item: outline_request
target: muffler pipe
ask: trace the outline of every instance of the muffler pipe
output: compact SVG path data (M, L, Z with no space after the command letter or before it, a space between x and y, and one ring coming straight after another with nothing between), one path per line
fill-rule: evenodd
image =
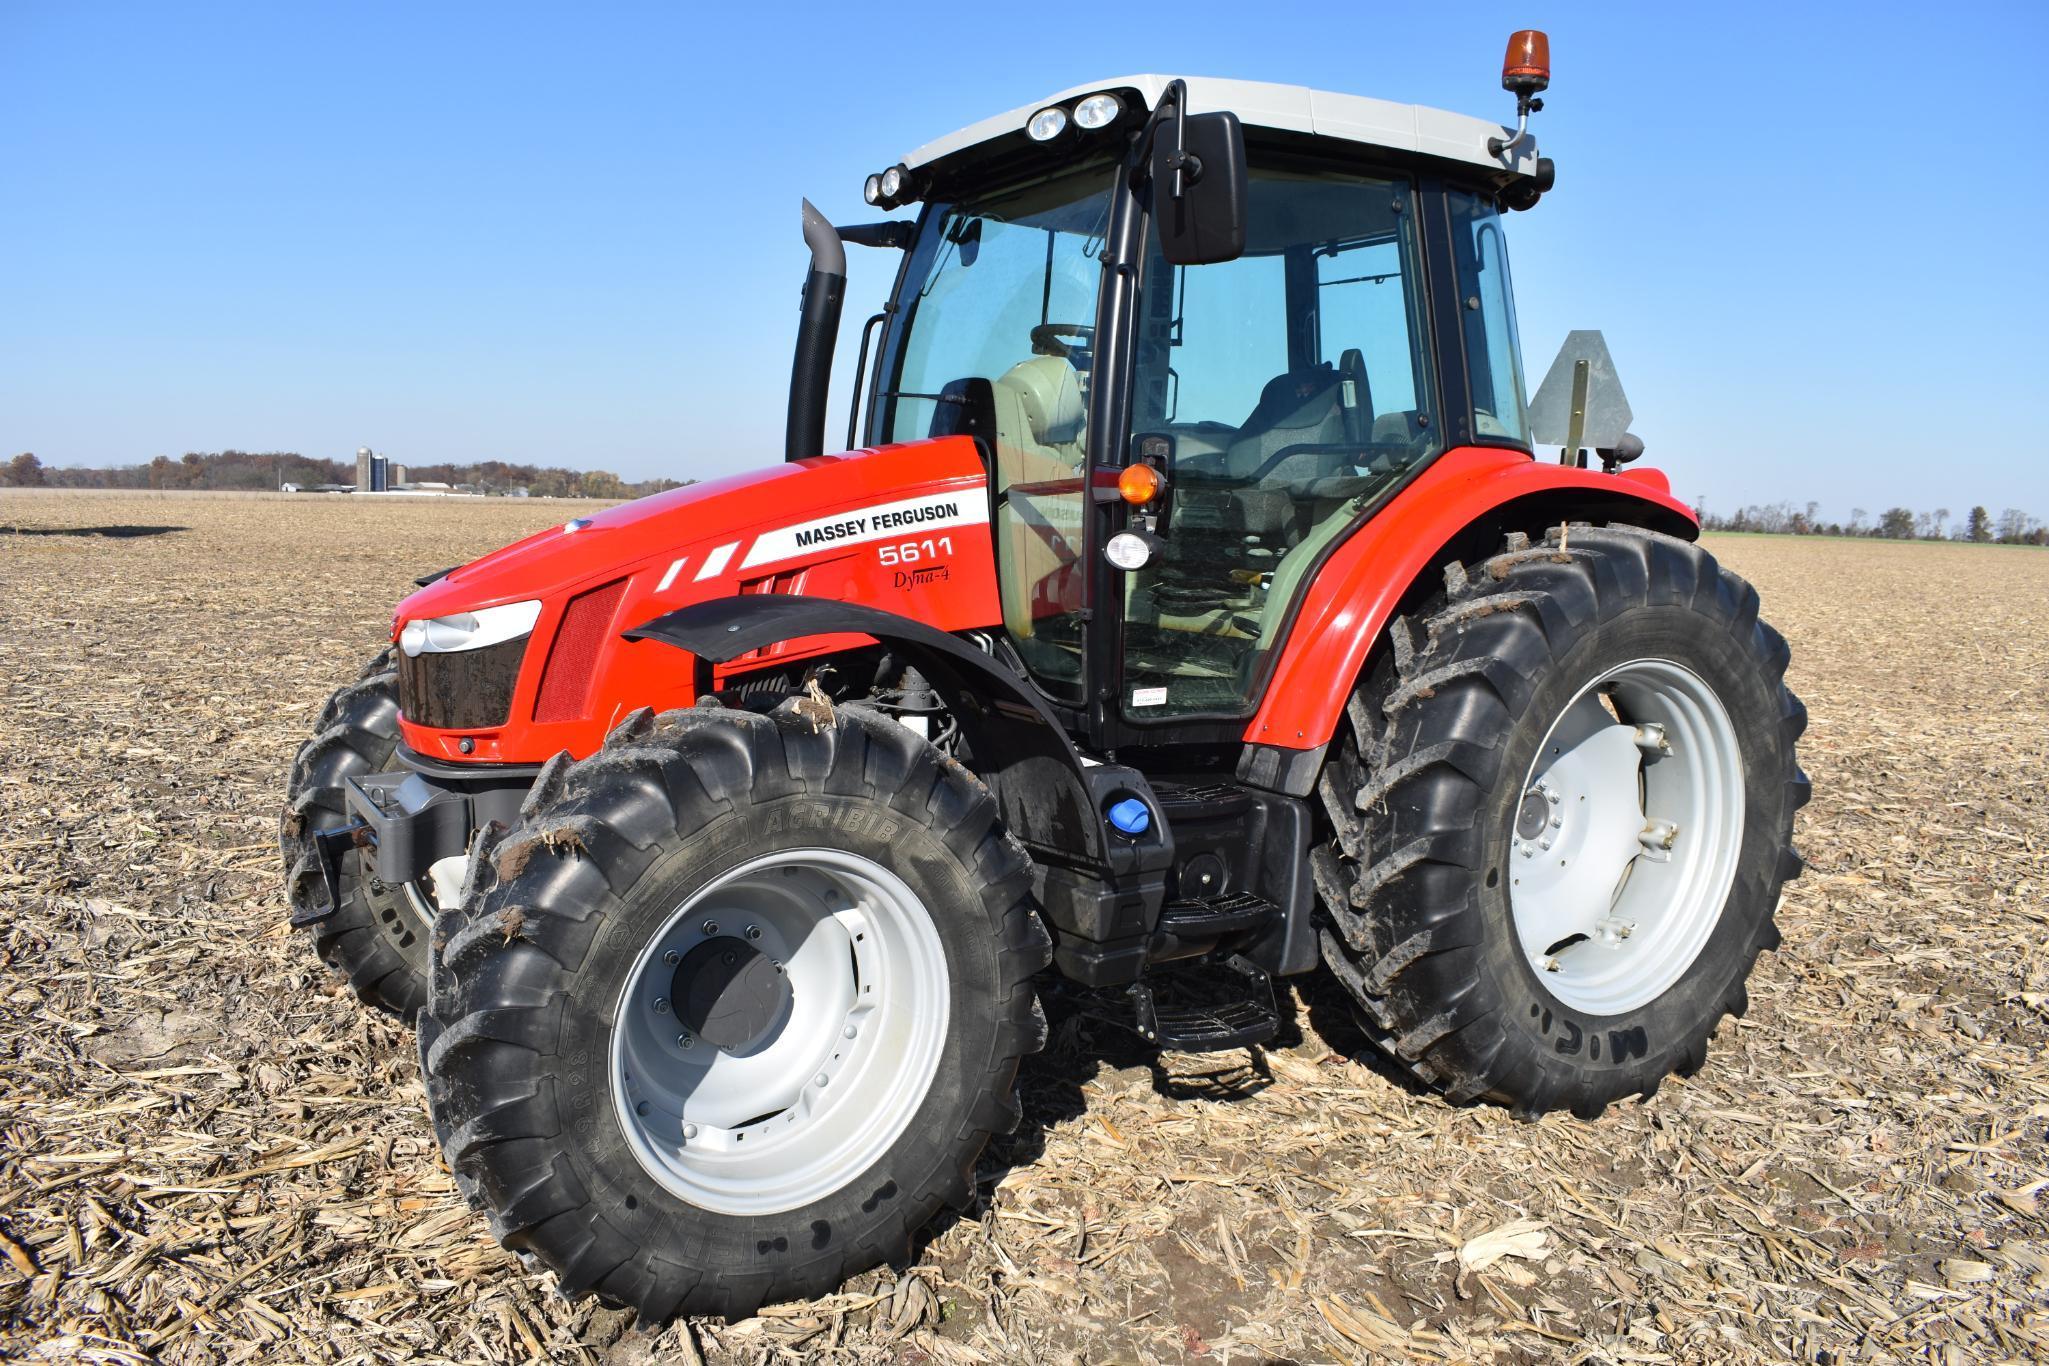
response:
M791 378L786 436L786 461L823 454L831 367L846 286L846 252L835 227L806 199L802 204L803 233L812 258L804 289Z

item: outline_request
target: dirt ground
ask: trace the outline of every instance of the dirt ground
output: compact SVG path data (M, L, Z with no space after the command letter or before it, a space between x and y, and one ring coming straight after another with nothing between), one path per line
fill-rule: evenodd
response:
M0 494L0 1355L86 1361L1070 1361L1466 1360L1595 1362L2036 1360L2049 1351L2049 638L2049 553L1999 548L1719 537L1713 548L1755 583L1795 651L1791 681L1813 712L1802 754L1816 794L1799 827L1811 868L1783 905L1784 947L1758 964L1747 1019L1723 1027L1702 1073L1591 1123L1557 1115L1531 1125L1415 1092L1367 1057L1331 991L1312 980L1284 1047L1155 1062L1087 1002L1055 1001L1053 1046L1025 1069L1026 1126L986 1157L980 1215L936 1227L916 1264L738 1324L688 1323L651 1333L591 1304L568 1304L496 1244L459 1199L429 1137L409 1034L359 1008L286 925L273 833L286 763L327 692L377 646L408 580L570 515L562 504Z

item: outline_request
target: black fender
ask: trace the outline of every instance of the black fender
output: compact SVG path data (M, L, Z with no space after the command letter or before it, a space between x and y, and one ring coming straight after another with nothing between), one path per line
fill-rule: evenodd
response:
M1164 838L1158 807L1142 775L1115 765L1084 765L1069 736L1035 688L1018 673L971 644L915 619L867 606L802 595L745 595L708 600L673 611L625 632L626 638L654 640L683 649L707 665L727 663L750 651L795 638L856 632L876 638L921 672L953 713L973 752L977 774L994 790L1007 828L1033 851L1034 857L1102 875L1117 872L1134 841L1108 829L1103 812L1109 801L1125 795L1139 796L1155 813L1152 833Z

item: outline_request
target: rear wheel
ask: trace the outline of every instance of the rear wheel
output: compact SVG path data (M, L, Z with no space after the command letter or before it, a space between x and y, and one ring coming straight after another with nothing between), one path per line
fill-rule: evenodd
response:
M1746 1009L1745 981L1758 952L1779 942L1772 917L1783 883L1801 869L1791 843L1791 819L1809 791L1793 755L1806 711L1781 682L1788 656L1782 637L1758 619L1756 593L1693 544L1622 526L1560 530L1534 548L1520 537L1472 573L1452 565L1445 592L1416 629L1398 620L1393 653L1359 691L1322 784L1336 837L1315 859L1325 913L1324 954L1383 1047L1454 1099L1491 1098L1526 1116L1564 1107L1590 1116L1621 1096L1652 1093L1666 1074L1697 1069L1720 1017Z
M388 770L398 739L396 672L388 649L367 664L357 681L336 691L323 706L312 738L299 749L291 768L279 837L293 913L303 913L325 899L313 835L348 824L350 817L343 793L346 779ZM361 1000L411 1023L425 1000L428 935L435 909L422 886L386 886L370 878L366 851L350 851L341 858L340 904L333 916L314 922L315 949L322 961L344 974Z
M422 1028L430 1105L448 1155L506 1246L536 1255L573 1295L594 1292L660 1320L681 1312L745 1315L767 1301L826 1293L855 1271L907 1255L911 1235L943 1207L971 1199L973 1163L991 1134L1015 1125L1015 1068L1045 1037L1030 978L1050 959L1050 942L1029 904L1024 853L1000 828L988 790L900 724L850 708L826 722L701 708L628 723L596 756L544 777L460 910L439 920L431 1008Z

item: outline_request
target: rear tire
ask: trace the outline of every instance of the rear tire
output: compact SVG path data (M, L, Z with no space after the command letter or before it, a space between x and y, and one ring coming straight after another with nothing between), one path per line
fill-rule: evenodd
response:
M289 901L296 915L324 900L312 835L348 824L350 818L343 793L345 779L388 770L399 737L395 666L389 648L366 665L357 681L336 691L323 706L312 738L301 747L292 764L279 834ZM432 912L418 889L384 887L367 877L362 851L346 854L341 861L341 905L333 915L313 924L315 951L324 963L342 973L362 1002L412 1023L426 999L427 942Z
M1773 916L1783 883L1801 870L1790 826L1809 789L1793 753L1807 713L1783 684L1786 642L1758 617L1757 593L1696 545L1635 528L1574 526L1533 547L1521 536L1472 572L1453 564L1418 633L1406 618L1393 625L1394 648L1354 697L1320 785L1336 838L1314 855L1325 960L1353 995L1370 1035L1415 1075L1456 1101L1492 1099L1525 1118L1564 1107L1589 1118L1620 1097L1652 1094L1666 1075L1697 1070L1721 1016L1746 1010L1745 981L1759 951L1779 943ZM1606 746L1611 766L1577 788L1559 753L1573 754L1575 727L1590 755ZM1606 802L1604 863L1581 842ZM1566 887L1565 915L1534 891L1548 875Z
M436 923L431 1009L421 1022L430 1107L447 1156L506 1247L535 1256L573 1297L594 1293L659 1322L682 1312L744 1317L768 1301L822 1295L864 1268L908 1257L912 1234L945 1206L965 1208L973 1194L973 1166L991 1134L1014 1128L1016 1066L1046 1035L1030 979L1050 961L1050 940L1031 907L1024 850L1001 830L990 793L904 726L849 707L819 727L787 710L768 716L703 707L628 720L590 760L550 764L513 829L472 872L474 891ZM856 1049L893 1047L886 1020L930 1018L924 1051L869 1052L866 1072L855 1072ZM723 956L729 981L750 984L709 1013L695 975ZM756 1093L717 1084L718 1068L778 1059ZM869 1015L807 1011L842 978L852 1001L884 1001ZM867 959L892 923L911 956ZM868 899L839 900L827 872L842 868Z

